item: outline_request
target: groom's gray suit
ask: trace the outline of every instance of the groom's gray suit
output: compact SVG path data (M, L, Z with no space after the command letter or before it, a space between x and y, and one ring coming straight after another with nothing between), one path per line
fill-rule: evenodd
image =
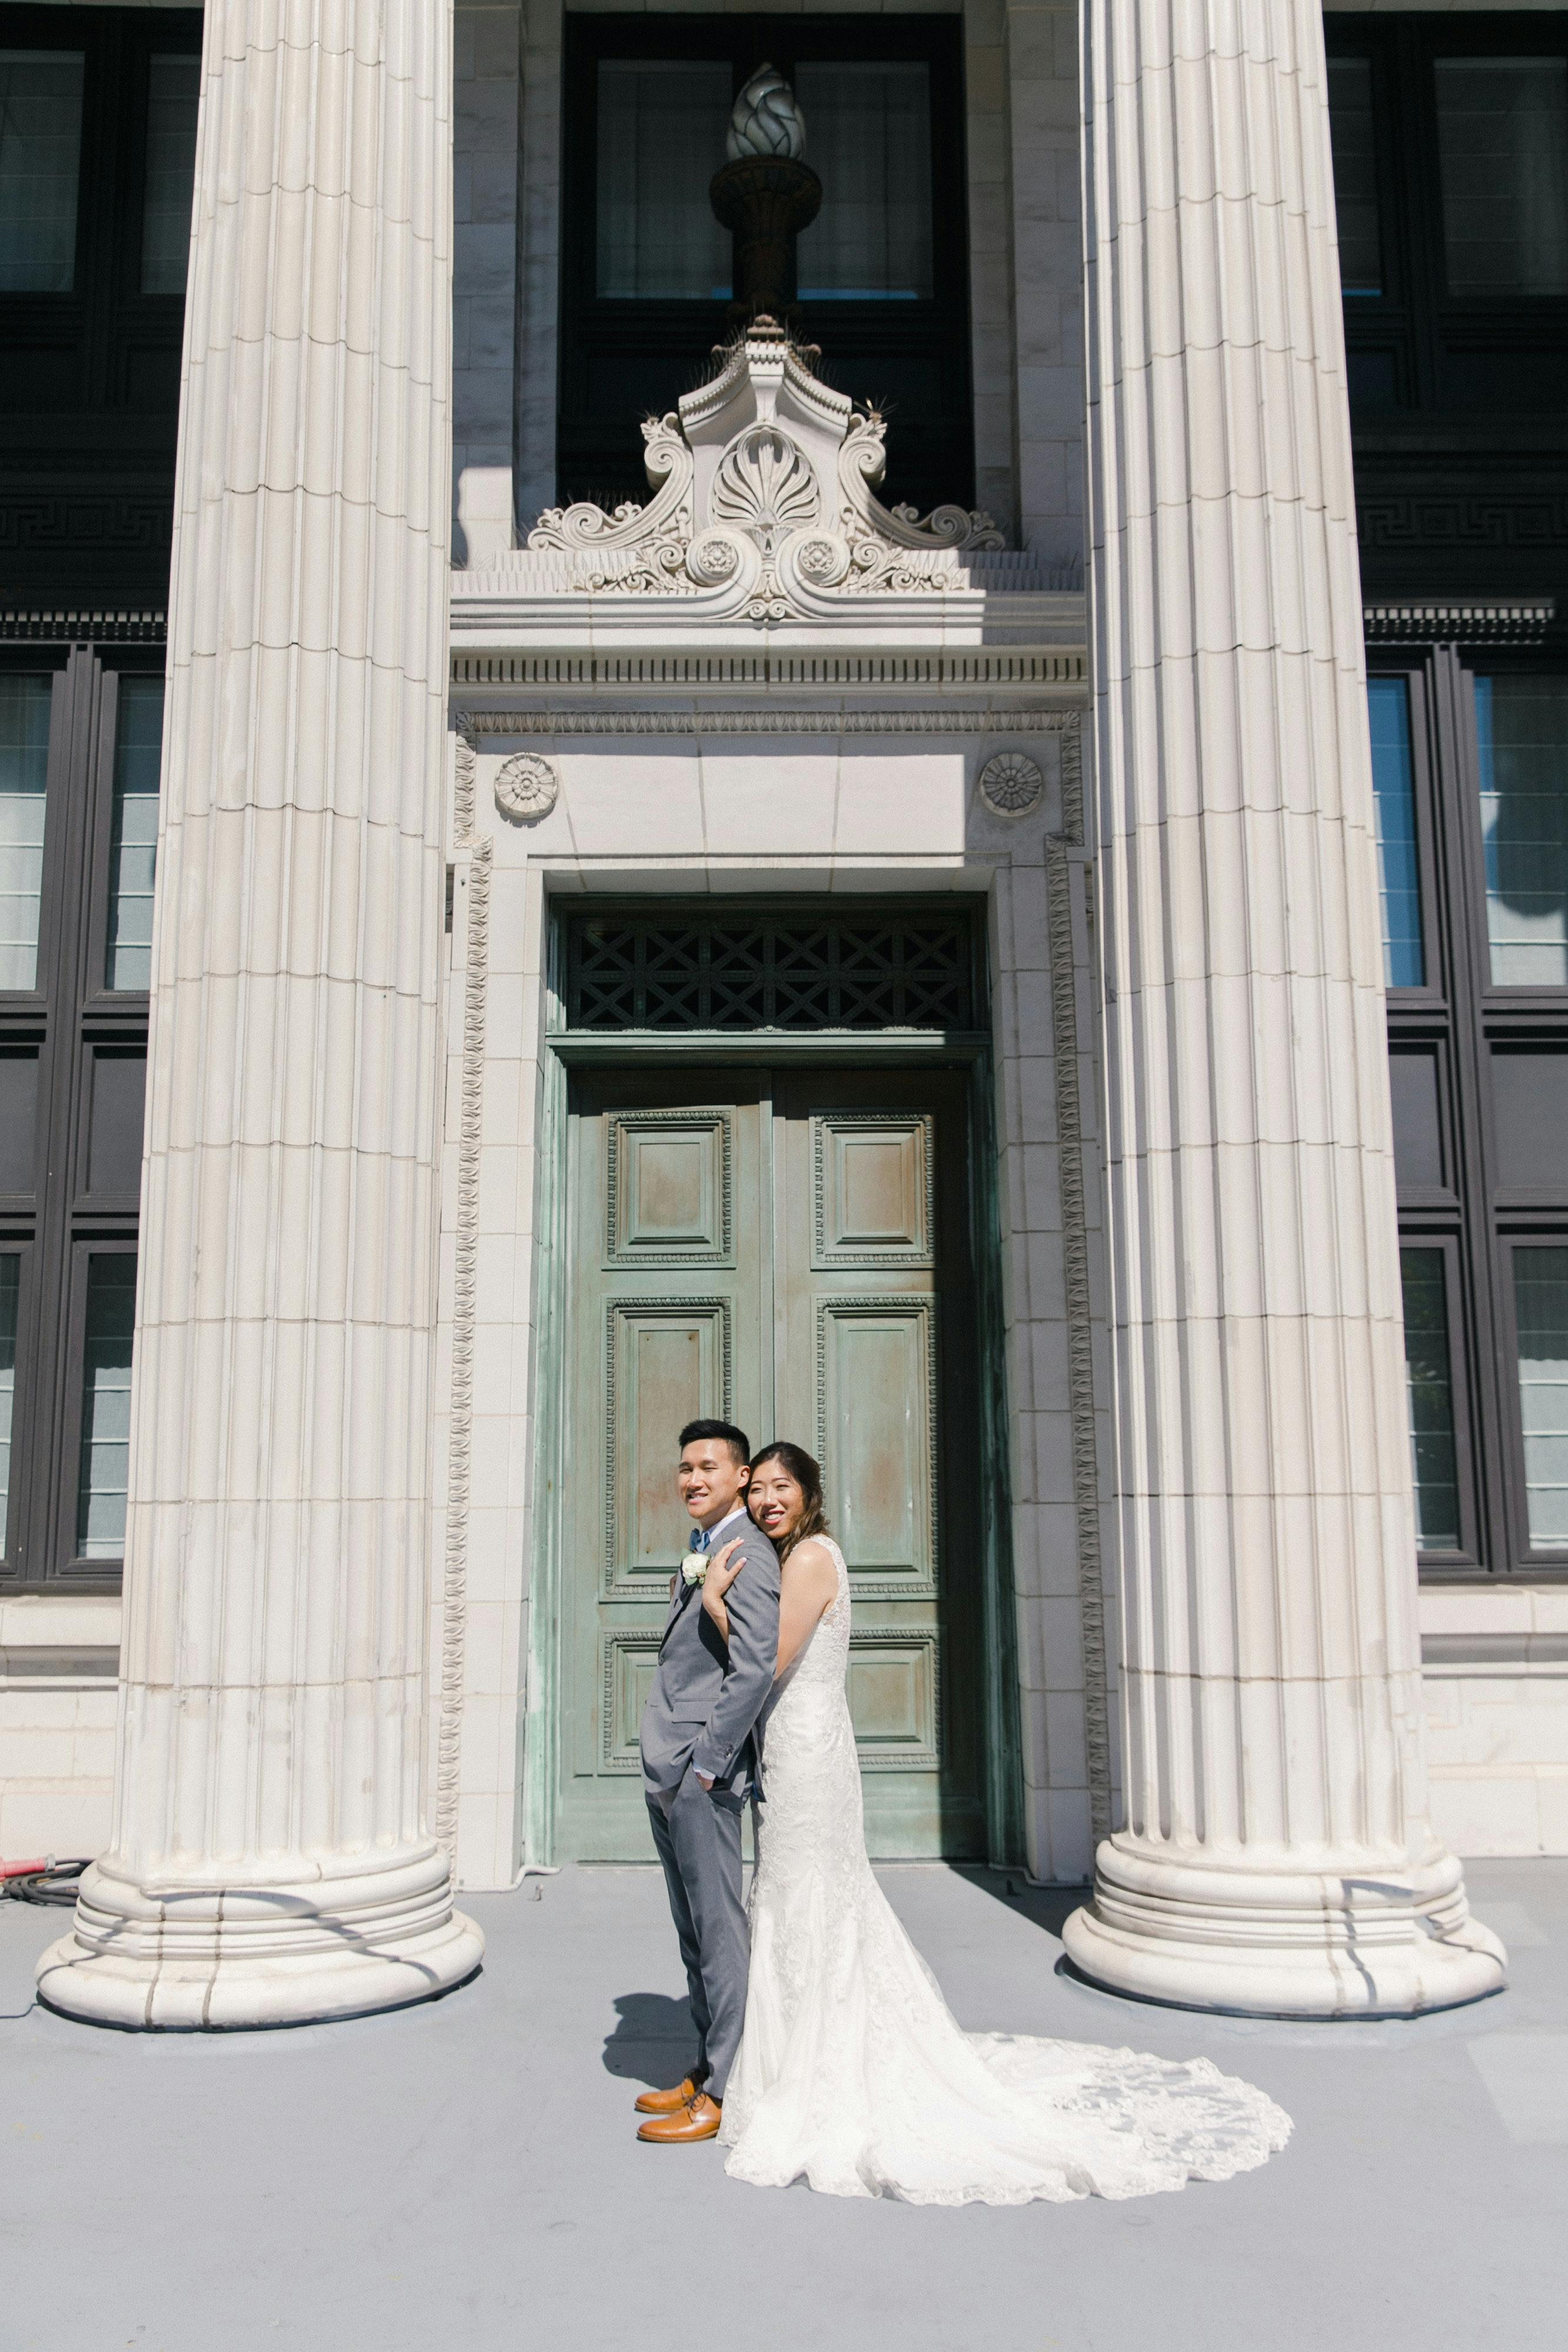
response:
M722 2100L744 2021L749 1954L742 1893L741 1817L748 1782L761 1797L761 1714L774 1682L781 1575L772 1543L745 1513L711 1536L715 1553L737 1535L744 1545L742 1569L725 1596L731 1633L727 1647L701 1601L701 1588L678 1577L642 1724L641 1746L645 1796L685 1968L699 2050L695 2074L711 2097ZM705 1790L699 1773L714 1783Z

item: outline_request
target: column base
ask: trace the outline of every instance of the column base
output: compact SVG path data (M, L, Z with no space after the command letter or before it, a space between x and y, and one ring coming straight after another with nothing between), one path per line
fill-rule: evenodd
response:
M358 1873L229 1880L225 1885L178 1880L140 1885L108 1860L84 1874L73 1930L45 1951L37 1969L38 1998L45 2006L82 2021L133 2031L237 2031L340 2020L423 2002L453 1990L477 1972L485 1942L478 1927L454 1909L445 1858L434 1847Z
M1104 1987L1149 2000L1199 2010L1295 2019L1401 2017L1460 2005L1500 1990L1506 1979L1506 1952L1497 1937L1469 1916L1458 1863L1442 1853L1413 1871L1408 1865L1355 1873L1291 1869L1285 1855L1219 1865L1175 1863L1114 1837L1100 1845L1093 1901L1071 1916L1062 1932L1067 1954L1082 1974Z

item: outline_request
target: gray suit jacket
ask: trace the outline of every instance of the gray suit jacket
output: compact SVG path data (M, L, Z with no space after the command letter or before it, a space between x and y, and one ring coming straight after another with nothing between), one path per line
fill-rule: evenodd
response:
M735 1532L744 1543L743 1566L725 1598L731 1630L728 1649L702 1604L700 1587L678 1580L670 1606L656 1673L642 1717L641 1748L644 1785L650 1795L670 1795L679 1787L689 1764L727 1791L761 1779L759 1717L773 1686L777 1660L781 1570L773 1545L747 1517L720 1537L718 1548Z

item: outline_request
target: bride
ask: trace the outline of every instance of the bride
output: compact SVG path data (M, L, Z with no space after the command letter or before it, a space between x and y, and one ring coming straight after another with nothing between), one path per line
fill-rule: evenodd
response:
M821 2192L944 2205L1130 2197L1228 2177L1260 2165L1288 2139L1291 2119L1261 2093L1199 2059L1180 2064L1108 2047L961 2030L877 1883L865 1853L859 1769L845 1687L852 1604L845 1560L827 1529L819 1465L800 1447L783 1441L766 1446L752 1463L748 1506L782 1560L778 1675L766 1716L766 1801L750 1902L751 1957L744 2037L722 2109L727 2172L757 2185L785 2186L800 2178ZM703 1582L702 1603L727 1641L726 1594L742 1568L736 1541L716 1552Z

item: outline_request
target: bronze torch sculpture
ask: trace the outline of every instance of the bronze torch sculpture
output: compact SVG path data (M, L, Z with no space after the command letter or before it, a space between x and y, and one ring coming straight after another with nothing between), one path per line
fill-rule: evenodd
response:
M744 325L764 316L783 320L793 300L795 240L800 232L816 217L824 193L818 176L803 160L804 124L791 87L776 68L765 63L750 79L736 102L727 139L727 161L710 183L710 202L716 216L737 237L736 298L730 311Z

